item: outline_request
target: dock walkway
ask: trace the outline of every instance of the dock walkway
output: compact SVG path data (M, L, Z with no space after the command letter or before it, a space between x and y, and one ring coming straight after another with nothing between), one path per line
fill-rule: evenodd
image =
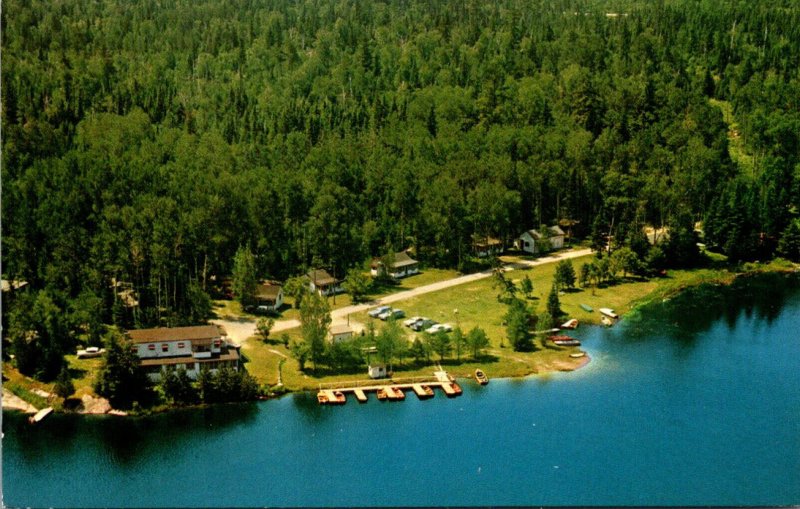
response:
M358 381L320 385L319 393L325 395L327 401L319 400L324 404L333 403L333 393L340 393L346 396L350 394L354 395L359 402L366 402L368 398L368 393L382 391L388 400L401 400L405 398L405 391L413 391L421 399L426 399L433 396L433 389L438 388L449 397L454 397L461 394L461 389L445 371L435 372L435 377L420 377L398 380L388 380L384 383L378 383L374 381Z

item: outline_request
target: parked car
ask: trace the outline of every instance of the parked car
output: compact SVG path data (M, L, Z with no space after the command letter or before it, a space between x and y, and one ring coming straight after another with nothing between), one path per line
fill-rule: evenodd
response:
M82 350L77 350L77 358L89 358L98 357L104 354L106 350L103 348L92 346Z
M391 308L390 306L382 306L373 309L368 312L369 316L374 318L377 317L383 313L392 309Z
M438 333L441 329L442 330L446 332L451 332L453 327L449 324L436 324L424 330L426 331L425 332L432 334Z
M418 316L414 316L404 321L403 324L407 327L412 327L415 323L424 319L423 317Z
M438 323L433 320L427 318L423 318L423 319L417 322L411 326L412 330L417 331L424 330Z
M385 321L392 317L396 319L404 317L405 315L404 311L397 309L391 309L379 315L378 314L378 318Z

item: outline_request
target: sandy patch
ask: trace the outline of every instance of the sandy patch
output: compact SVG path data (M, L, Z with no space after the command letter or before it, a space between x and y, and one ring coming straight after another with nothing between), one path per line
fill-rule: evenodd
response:
M3 388L2 393L2 408L8 410L17 410L26 413L36 413L38 409L9 391Z

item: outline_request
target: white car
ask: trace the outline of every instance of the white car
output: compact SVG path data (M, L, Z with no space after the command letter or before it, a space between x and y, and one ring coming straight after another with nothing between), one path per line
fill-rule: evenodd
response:
M404 317L405 315L404 311L397 309L391 309L379 315L378 314L378 318L384 321L388 320L390 318L394 318L396 319Z
M442 330L446 332L451 332L453 327L449 324L444 323L446 324L436 324L432 326L425 330L425 332L432 334L438 333L441 329Z
M369 316L374 318L392 309L391 308L390 306L380 306L380 307L370 310L368 313Z
M415 316L408 319L403 322L403 325L407 327L412 327L415 323L424 319L424 317L416 316Z

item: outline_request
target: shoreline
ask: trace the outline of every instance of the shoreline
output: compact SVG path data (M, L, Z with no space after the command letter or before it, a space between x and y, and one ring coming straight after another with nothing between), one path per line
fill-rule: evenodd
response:
M667 285L639 298L630 301L629 306L625 311L619 313L621 319L645 306L658 301L671 299L687 290L705 285L721 285L728 286L740 278L772 273L790 275L800 273L800 267L794 264L790 266L780 266L760 265L739 273L727 272L714 273L710 275L699 273L697 279L690 279L674 287ZM534 376L545 376L559 372L565 373L579 370L587 366L593 360L587 352L581 350L585 355L579 358L561 359L547 362L542 370L538 370L534 367L520 374L509 375L502 372L490 378L503 379L523 379ZM109 408L105 411L72 411L57 408L55 412L65 414L132 416L141 416L193 408L200 408L209 405L194 405L190 406L161 406L156 409L139 413L127 413ZM35 412L37 408L4 388L2 410L7 411L20 411ZM283 386L283 392L278 393L270 392L265 396L252 401L276 399L287 394L313 391L317 389L311 386L293 387ZM470 372L476 363L468 363L469 367L462 368L454 366L455 370L451 374L455 379L472 379ZM313 380L314 387L327 382L326 377ZM587 326L601 326L592 320L583 320ZM564 354L575 353L564 349ZM462 369L468 369L466 374Z

